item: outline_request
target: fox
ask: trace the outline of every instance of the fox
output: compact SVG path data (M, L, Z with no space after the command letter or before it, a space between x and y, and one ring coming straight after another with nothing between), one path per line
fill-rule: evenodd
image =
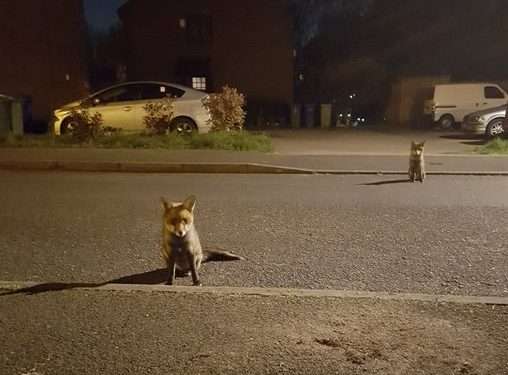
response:
M194 222L194 212L196 204L196 197L192 194L182 202L169 203L165 198L161 197L163 211L162 224L162 238L161 257L165 261L168 272L168 276L167 285L173 285L176 276L181 277L191 275L194 286L202 286L198 272L202 264L211 261L228 261L245 260L240 256L226 251L214 250L203 250Z
M422 183L423 183L426 175L425 171L424 158L424 154L423 156L424 151L425 141L421 143L417 143L412 140L410 151L409 170L408 172L410 181L413 182L418 179Z

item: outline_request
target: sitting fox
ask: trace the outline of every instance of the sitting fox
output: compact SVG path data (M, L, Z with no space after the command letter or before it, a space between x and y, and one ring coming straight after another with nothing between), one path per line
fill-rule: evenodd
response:
M161 255L165 262L169 272L167 284L173 285L175 277L175 271L179 276L192 275L193 285L200 286L201 284L198 273L202 263L210 261L221 261L244 260L240 256L224 251L203 251L199 238L198 233L194 225L194 210L196 202L195 196L190 196L181 203L169 203L162 197L163 215L162 241Z
M413 182L418 179L422 184L425 178L424 154L423 156L425 142L419 143L415 143L414 140L411 144L409 166L409 170L408 172L410 181Z

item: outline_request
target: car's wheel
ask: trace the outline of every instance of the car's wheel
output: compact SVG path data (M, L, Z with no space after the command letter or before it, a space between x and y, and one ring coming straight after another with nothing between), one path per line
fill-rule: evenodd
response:
M65 134L72 135L73 131L77 128L78 124L77 121L70 117L65 119L64 120L61 125L60 132L61 135Z
M171 132L175 132L179 134L185 135L186 134L190 134L197 131L197 127L193 120L189 118L185 117L179 117L172 120L170 128Z
M446 115L444 115L439 119L438 124L441 129L448 130L454 127L455 125L455 120L453 116L448 114Z
M486 130L486 137L488 138L492 138L500 136L504 134L503 122L505 121L501 118L499 118L493 120L488 123Z

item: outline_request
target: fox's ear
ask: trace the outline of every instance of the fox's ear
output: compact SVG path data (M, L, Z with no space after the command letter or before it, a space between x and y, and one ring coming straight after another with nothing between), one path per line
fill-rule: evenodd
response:
M425 139L421 144L423 147L425 145L426 141Z
M168 210L169 209L169 205L165 198L161 197L161 204L164 210Z
M413 141L411 141L411 146L415 146L415 142Z
M196 202L196 198L194 195L190 195L192 196L187 197L183 203L183 207L188 210L188 211L193 212Z

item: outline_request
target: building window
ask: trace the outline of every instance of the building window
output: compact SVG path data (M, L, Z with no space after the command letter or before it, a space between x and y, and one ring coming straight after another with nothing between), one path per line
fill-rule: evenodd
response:
M187 41L192 44L204 44L208 43L211 39L211 18L206 15L190 15L186 17L186 27Z
M206 77L193 77L192 80L192 87L195 89L199 90L206 91L207 87L207 84Z

